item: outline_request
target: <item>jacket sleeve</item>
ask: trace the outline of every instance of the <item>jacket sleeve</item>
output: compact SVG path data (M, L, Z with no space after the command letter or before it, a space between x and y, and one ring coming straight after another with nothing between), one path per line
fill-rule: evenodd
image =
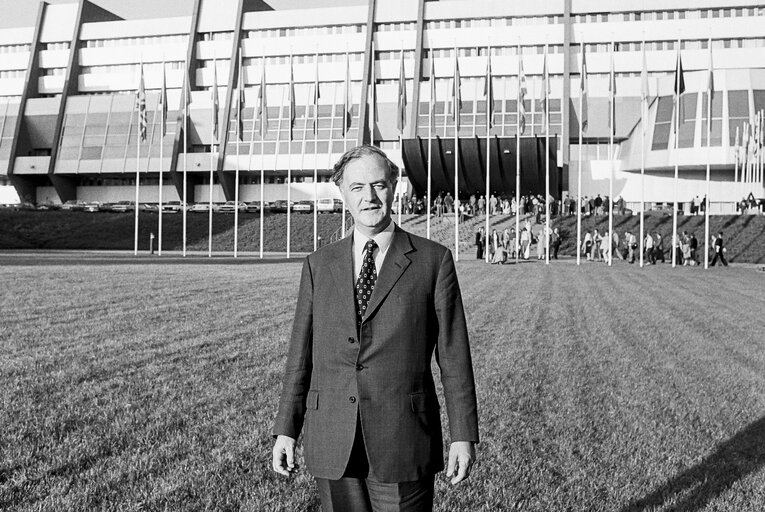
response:
M309 258L306 258L303 266L292 333L286 361L283 383L283 387L278 411L273 430L273 436L284 435L297 439L302 429L306 406L306 396L310 386L312 367L313 303L313 279Z
M450 250L446 250L441 261L436 284L434 300L438 324L438 341L436 347L436 358L440 368L449 424L451 441L479 441L478 431L477 404L473 371L466 321L455 267Z

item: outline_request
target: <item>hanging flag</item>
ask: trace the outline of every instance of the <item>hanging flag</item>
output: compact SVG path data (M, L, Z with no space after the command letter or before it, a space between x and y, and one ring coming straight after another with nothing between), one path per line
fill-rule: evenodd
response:
M140 71L139 83L136 98L136 107L138 114L139 137L141 141L145 141L147 137L147 123L146 100L146 96L144 82L143 64L141 63L139 67Z
M452 87L452 95L450 109L450 114L455 125L455 131L459 131L460 119L460 113L462 105L460 88L461 86L461 81L458 60L457 48L454 48L454 71Z
M580 86L581 106L580 119L581 117L580 125L582 133L586 133L588 126L588 88L587 69L584 42L580 43L581 62L580 77Z
M293 131L294 125L296 118L296 108L295 93L293 75L293 58L290 53L289 64L289 82L288 87L289 113L290 118L289 125L289 141L293 141Z
M191 102L191 92L189 76L188 69L188 61L184 65L184 72L183 95L183 99L184 103L183 107L184 111L184 115L188 117L189 113L188 107Z
M519 134L523 134L525 132L526 120L525 99L527 92L527 88L526 79L523 66L523 62L520 43L519 43L517 52L518 56L518 84L517 105L519 130Z
M256 115L260 121L259 134L263 140L268 129L268 113L266 91L265 57L263 58L261 68L261 77L257 100Z
M347 133L351 126L352 118L352 109L353 105L351 88L350 67L349 55L346 51L346 71L344 87L343 114L344 116L343 136Z
M493 127L493 110L494 102L492 78L491 63L491 48L488 46L487 65L486 74L483 94L486 100L486 119L487 133L490 128Z
M677 57L674 81L674 90L677 101L678 114L679 118L679 123L683 123L685 121L681 95L682 96L685 90L684 74L682 64L680 47L681 45L679 40L677 46ZM676 133L680 127L676 125L675 129Z
M550 90L548 71L547 54L547 45L545 45L544 50L543 62L542 85L541 111L543 112L546 131L548 129L549 121L549 112L547 112L547 105L549 100Z
M708 42L709 52L709 59L708 80L707 89L710 96L710 103L714 98L714 72L713 61L712 42L710 37Z
M319 82L318 61L318 52L315 55L315 73L313 91L312 99L313 111L313 134L316 135L318 128L318 114L320 94Z
M434 65L434 61L433 50L430 50L430 107L430 114L429 121L431 129L435 124L435 116L436 94L436 78Z
M240 52L239 57L238 67L237 98L236 112L237 120L237 135L239 141L244 141L243 134L244 131L243 116L245 105L244 76L242 57Z
M642 59L641 82L641 101L647 101L649 97L649 87L647 69L647 64L645 46L645 41L642 42Z
M213 124L212 131L213 139L210 144L215 144L219 139L219 104L218 97L217 74L217 63L215 59L213 59L213 82L211 91L212 99L212 120Z
M614 44L613 41L611 45L610 60L609 85L609 110L608 127L612 134L616 134L615 119L615 108L616 86L614 63Z
M406 109L407 105L406 84L404 61L404 53L402 48L400 55L400 69L398 87L397 121L397 128L400 134L402 134L406 125Z
M160 97L161 111L162 118L161 119L162 124L161 129L162 137L166 136L167 128L167 119L168 115L167 96L166 84L165 63L163 59L162 66L162 80Z

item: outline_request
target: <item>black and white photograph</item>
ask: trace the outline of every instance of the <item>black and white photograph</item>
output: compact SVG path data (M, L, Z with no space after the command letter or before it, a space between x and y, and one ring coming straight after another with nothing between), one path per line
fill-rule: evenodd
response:
M765 510L765 3L741 0L540 0L0 0L0 510L12 512L168 511L265 512L761 512Z

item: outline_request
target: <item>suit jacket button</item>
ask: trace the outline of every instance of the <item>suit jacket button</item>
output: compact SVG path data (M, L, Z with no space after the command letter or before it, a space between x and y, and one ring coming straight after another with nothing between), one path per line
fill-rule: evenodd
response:
M356 341L354 337L349 337L348 340L349 343L354 344Z
M354 396L350 396L348 400L349 400L350 403L355 403L356 401L356 397Z
M362 371L360 370L364 369L364 366L360 364L357 364L356 366L356 370L358 371Z

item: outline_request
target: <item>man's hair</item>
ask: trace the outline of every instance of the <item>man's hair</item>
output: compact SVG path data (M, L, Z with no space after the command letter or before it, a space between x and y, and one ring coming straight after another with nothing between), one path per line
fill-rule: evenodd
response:
M374 146L368 145L361 145L353 148L344 153L334 166L331 178L334 183L339 187L342 182L345 169L351 161L367 156L371 156L379 158L388 169L388 179L390 183L394 183L397 179L399 169L397 165L390 160L384 151Z

